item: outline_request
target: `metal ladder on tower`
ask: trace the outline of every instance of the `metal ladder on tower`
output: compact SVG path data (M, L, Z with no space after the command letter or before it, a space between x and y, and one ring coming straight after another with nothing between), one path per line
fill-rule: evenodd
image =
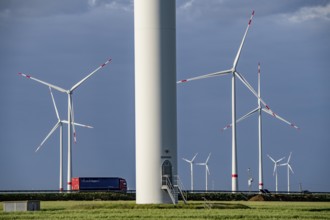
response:
M176 178L176 183L175 188L176 186L181 196L184 203L187 204L187 195L184 195L184 191L186 191L182 182L180 178L179 179L179 175L177 175Z
M162 180L162 187L161 187L162 189L167 191L171 199L173 204L176 204L177 202L177 191L176 189L171 182L171 181L168 175L163 175Z
M177 203L178 193L180 193L185 204L187 204L187 201L183 193L183 185L177 175L175 179L176 180L174 180L176 184L172 184L172 183L169 177L165 175L164 175L162 179L162 189L167 191L171 199L173 204L175 204Z

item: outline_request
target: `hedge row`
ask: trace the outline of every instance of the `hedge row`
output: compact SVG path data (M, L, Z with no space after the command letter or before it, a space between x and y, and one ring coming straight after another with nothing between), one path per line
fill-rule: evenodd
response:
M239 193L188 193L186 196L188 200L201 201L205 200L216 201L244 201L249 199L250 197L245 194ZM178 198L181 199L181 196Z
M213 201L245 201L252 200L252 198L257 196L263 198L262 200L253 200L256 201L325 201L329 202L330 200L330 194L255 194L233 193L220 193L216 192L218 193L188 193L186 196L188 200L200 201L204 200ZM178 198L181 199L181 196Z
M254 194L232 193L193 193L189 192L186 196L188 201L201 201L205 200L212 201L246 201L250 200L259 201L325 201L330 202L330 194L266 194ZM30 200L53 201L81 200L135 200L135 193L109 192L75 192L73 193L16 193L0 194L0 201L9 201ZM180 201L182 196L179 196Z
M276 201L316 201L314 202L319 201L329 202L330 200L330 195L328 194L289 194L291 195L286 194L282 194L278 195L275 194L270 196Z
M18 193L12 194L14 193L6 194L0 194L0 201L9 201L30 200L53 201L57 201L78 200L135 200L135 194L130 193L110 192L78 192L80 193L74 192L76 193Z

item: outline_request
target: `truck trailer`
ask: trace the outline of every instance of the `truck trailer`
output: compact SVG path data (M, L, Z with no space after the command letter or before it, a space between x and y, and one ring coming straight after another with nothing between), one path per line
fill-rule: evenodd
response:
M77 191L122 191L126 192L127 190L127 183L125 179L117 177L76 177L72 178L72 190Z

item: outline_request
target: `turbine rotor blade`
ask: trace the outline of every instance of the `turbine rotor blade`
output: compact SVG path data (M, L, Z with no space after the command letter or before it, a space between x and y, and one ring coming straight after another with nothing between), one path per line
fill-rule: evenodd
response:
M237 120L236 123L237 123L249 117L259 110L259 107L257 107L257 108L251 111Z
M292 152L290 152L287 162L289 164L291 158Z
M274 165L273 175L274 177L277 167L276 162Z
M72 121L71 125L73 129L73 133L74 141L75 145L77 143L76 132L75 128L74 115L74 110L72 96L71 97L71 117Z
M33 77L32 76L21 73L17 73L20 75L29 79L31 79L45 85L61 92L67 93L67 90L66 90L62 88L51 84L38 79Z
M291 172L294 174L294 172L290 164L288 164L288 166Z
M254 12L255 14L254 10L252 13L249 21L245 32L239 48L233 64L233 69L236 69L236 67L238 63L242 49L245 42L245 39L247 35L249 28L252 22L252 20L254 16Z
M195 77L187 79L177 81L177 84L182 83L184 83L190 81L202 79L218 76L226 75L227 74L232 73L232 70L223 70L225 71L221 71L208 74Z
M185 158L182 158L183 160L189 163L191 163L191 161Z
M280 116L276 114L274 116L274 113L273 113L267 109L263 108L262 109L263 111L270 115L275 117L276 118L277 118L282 121L291 126L299 130L300 130L300 128L294 124L286 120Z
M192 158L191 162L193 163L193 162L198 154L197 152L193 158Z
M70 123L73 124L76 126L87 128L95 128L93 126L82 124L74 122L75 123ZM62 123L68 124L68 121L66 120L61 120Z
M276 163L278 163L284 159L286 158L284 157L282 157L282 158L276 161Z
M235 70L235 74L240 81L249 89L258 100L260 100L260 101L273 115L274 116L276 117L275 113L271 110L267 104L262 100L254 89L249 83L241 74L236 71Z
M205 164L207 165L208 162L210 158L211 154L210 152L206 160Z
M240 123L239 122L244 120L245 119L249 117L259 110L259 107L257 107L257 108L251 111L245 115L240 118L236 120L236 123ZM226 130L231 127L232 127L232 124L228 124L227 126L222 129L222 131Z
M277 162L271 157L272 156L267 155L271 161L273 161L275 163Z
M258 64L258 95L260 98L261 94L260 96L261 92L261 76L260 65L260 61ZM261 102L258 98L258 105L260 109L261 107ZM261 115L261 112L260 113Z
M71 93L73 91L78 87L89 78L95 73L99 70L105 66L110 62L111 62L112 59L110 59L108 60L93 71L84 78L74 85L70 90Z
M51 87L49 87L50 92L53 103L57 118L58 118L59 121L60 119L57 107L55 101L52 91Z
M232 124L229 124L225 126L222 130L223 131L224 131L232 127Z
M74 122L73 124L74 126L78 126L88 128L94 128L92 126L88 125L86 125Z
M210 175L210 173L208 165L206 165L206 169L208 174Z
M35 151L36 152L40 149L47 140L53 133L58 127L61 123L62 122L58 121L48 134L37 148Z

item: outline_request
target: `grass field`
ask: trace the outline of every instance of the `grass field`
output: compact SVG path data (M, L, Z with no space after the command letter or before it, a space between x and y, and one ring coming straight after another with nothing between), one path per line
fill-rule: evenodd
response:
M330 202L236 202L209 202L207 205L202 202L191 202L187 205L179 203L177 206L171 205L137 205L131 201L65 201L47 202L41 201L41 210L33 212L3 212L3 205L1 202L0 213L0 219L92 219L182 219L272 219L330 219Z

